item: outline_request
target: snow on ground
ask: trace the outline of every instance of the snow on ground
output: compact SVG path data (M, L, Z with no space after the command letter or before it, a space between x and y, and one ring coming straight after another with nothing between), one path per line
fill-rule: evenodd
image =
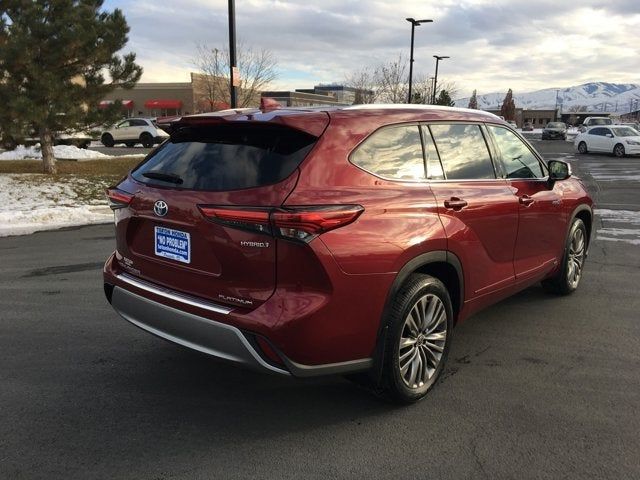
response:
M53 183L45 175L29 174L0 175L0 237L4 236L29 234L37 231L92 224L113 222L113 215L105 201L83 199L83 194L88 190L102 189L107 185L97 185L85 179L73 177Z
M87 149L81 149L74 146L63 145L53 146L54 154L55 159L92 159L107 158L110 156L99 152ZM0 160L18 160L33 159L38 160L42 159L42 154L39 147L34 146L26 147L20 144L16 149L0 153Z

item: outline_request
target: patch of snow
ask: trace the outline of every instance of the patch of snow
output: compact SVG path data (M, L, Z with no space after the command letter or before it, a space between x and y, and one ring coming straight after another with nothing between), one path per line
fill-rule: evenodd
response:
M57 159L95 159L108 158L111 157L100 152L87 149L81 149L74 146L63 145L53 146L54 156ZM40 148L35 146L27 147L19 145L15 150L4 152L0 154L0 160L20 160L31 159L38 160L42 159L42 154Z
M10 175L0 175L0 236L29 234L37 231L55 229L72 226L113 222L113 215L106 203L87 204L81 202L73 188L74 184L58 182L52 183L38 183L38 175L14 174ZM76 186L86 180L76 179Z

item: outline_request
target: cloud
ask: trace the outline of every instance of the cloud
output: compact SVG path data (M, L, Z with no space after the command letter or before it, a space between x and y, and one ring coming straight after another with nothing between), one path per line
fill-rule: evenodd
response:
M640 2L636 0L561 2L554 0L512 0L492 1L480 0L427 2L415 0L396 2L385 1L328 0L313 3L303 0L248 0L236 3L237 36L248 45L267 48L276 55L281 72L277 87L286 88L309 87L318 82L342 81L346 75L360 68L395 59L401 51L408 58L411 28L405 17L433 18L435 22L417 27L415 33L415 73L432 74L434 67L434 53L452 57L440 63L439 77L456 83L463 95L476 88L479 93L505 90L524 91L552 86L567 86L594 80L618 82L638 82L636 45L631 45L640 27ZM186 81L193 64L197 43L204 43L221 48L228 44L227 2L223 0L183 0L169 4L146 0L106 0L105 9L122 8L131 27L129 49L136 52L145 70L143 81Z

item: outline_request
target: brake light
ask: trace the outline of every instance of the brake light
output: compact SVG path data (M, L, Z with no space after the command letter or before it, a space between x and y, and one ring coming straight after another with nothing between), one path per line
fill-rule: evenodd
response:
M205 217L211 220L228 226L270 234L274 234L281 237L308 242L320 234L347 225L355 221L364 210L363 206L355 205L333 205L331 206L315 206L291 207L270 210L263 208L243 207L199 206L200 210Z
M105 192L108 199L110 208L114 210L127 207L131 202L134 196L134 195L115 188L108 188Z
M236 208L199 206L198 207L204 216L211 220L233 227L251 230L266 233L271 233L269 222L269 210L246 207L241 209Z
M296 207L273 211L271 217L271 221L276 233L283 237L296 239L308 242L316 236L320 234L349 224L356 220L360 214L364 211L364 208L358 205L341 205L337 206Z

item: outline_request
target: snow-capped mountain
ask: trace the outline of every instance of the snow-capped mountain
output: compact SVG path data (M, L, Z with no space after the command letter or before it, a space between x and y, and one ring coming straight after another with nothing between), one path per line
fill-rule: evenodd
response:
M640 84L618 84L602 82L595 82L567 88L550 88L526 93L514 92L513 97L517 108L532 109L554 109L556 105L556 92L558 96L558 102L564 112L580 110L594 112L606 112L622 114L640 108ZM481 95L477 93L478 109L499 109L503 102L506 92L498 92ZM456 100L455 104L459 107L468 107L469 97Z

